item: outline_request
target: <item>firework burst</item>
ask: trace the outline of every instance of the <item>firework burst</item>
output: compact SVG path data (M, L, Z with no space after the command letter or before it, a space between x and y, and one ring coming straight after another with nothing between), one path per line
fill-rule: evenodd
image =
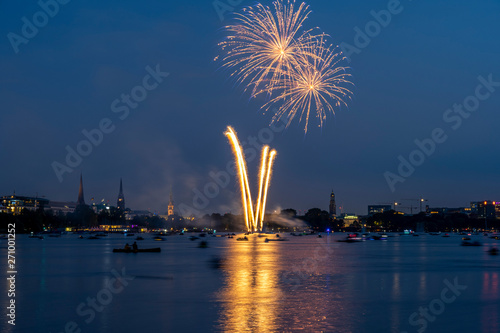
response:
M303 25L310 13L309 7L304 3L297 5L294 0L275 0L272 9L261 4L251 7L246 7L242 14L236 14L236 23L225 27L228 37L219 44L224 54L220 57L223 67L231 71L231 75L239 85L243 83L245 91L251 91L251 99L263 94L269 100L262 108L267 112L273 110L272 122L285 119L287 126L298 116L299 122L306 121L304 130L307 134L310 116L314 115L318 118L320 128L328 114L335 114L335 109L343 105L347 106L347 102L353 93L348 89L351 75L347 73L348 68L341 65L345 58L335 47L328 45L326 34L316 34L316 29L304 30Z
M219 44L224 54L221 58L224 68L231 70L231 77L235 78L237 83L244 83L246 86L245 90L250 89L253 97L265 91L270 95L274 87L288 77L283 74L290 69L298 65L298 57L303 51L304 47L308 46L313 38L312 30L301 32L304 23L310 12L309 7L303 3L297 7L294 1L277 0L273 3L274 11L270 8L261 4L251 7L246 7L242 14L235 14L236 24L226 26L227 38Z
M278 96L273 98L261 108L269 111L272 107L274 111L272 122L278 121L285 116L287 127L295 117L299 116L299 122L305 121L304 130L307 134L310 116L314 113L321 127L328 113L335 114L335 109L343 105L347 107L347 100L351 99L352 92L347 88L353 84L350 80L351 74L347 73L348 68L341 66L345 58L340 51L327 44L325 34L303 48L299 58L299 65L292 68L282 75L289 75L289 79L283 80L273 88L281 92Z

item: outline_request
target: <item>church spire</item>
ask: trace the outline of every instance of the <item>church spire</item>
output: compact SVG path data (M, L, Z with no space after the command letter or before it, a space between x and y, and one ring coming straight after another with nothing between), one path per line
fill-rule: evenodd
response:
M80 181L78 197L77 204L79 206L84 206L85 204L84 196L83 185L82 174L80 174Z
M123 192L122 179L121 177L120 180L120 185L118 197L117 202L117 208L120 210L125 210L125 201Z
M330 217L335 218L336 214L336 202L335 195L332 188L332 191L330 197L329 211Z
M174 205L172 193L172 189L171 188L170 193L168 208L168 212L167 215L170 216L174 215Z

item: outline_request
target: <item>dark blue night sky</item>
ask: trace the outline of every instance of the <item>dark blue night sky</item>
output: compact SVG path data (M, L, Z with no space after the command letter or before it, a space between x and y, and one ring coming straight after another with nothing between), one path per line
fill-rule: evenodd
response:
M227 125L233 125L243 142L251 136L268 134L270 115L262 115L260 101L248 101L248 96L229 79L213 60L218 55L217 44L223 37L220 27L229 22L230 14L225 12L226 22L221 22L212 1L82 1L74 0L60 6L59 12L26 43L19 44L17 54L8 38L9 33L22 34L23 16L31 21L40 8L36 1L0 1L1 112L0 133L1 171L0 194L43 195L52 200L76 201L80 171L83 173L86 199L116 201L122 176L127 207L165 213L171 186L176 204L194 207L199 213L239 211L238 186L233 177L229 185L217 187L211 198L193 203L197 190L203 193L213 174L225 170L233 155L223 133ZM425 197L431 206L468 206L474 200L499 200L500 92L500 26L500 3L494 0L476 1L402 1L389 23L352 57L351 65L355 84L354 97L350 104L329 118L323 128L312 127L305 137L302 124L295 122L285 131L277 131L270 145L279 151L267 209L290 208L304 210L314 207L327 209L330 192L333 188L344 211L366 215L366 205ZM355 45L355 26L364 31L366 23L374 20L370 12L386 9L391 1L328 1L310 0L312 12L307 24L331 35L335 43ZM436 128L441 128L448 140L437 144L434 152L392 191L383 174L389 172L398 175L399 155L407 159L417 147L414 141L430 138ZM65 164L67 145L74 149L85 137L81 131L98 128L103 119L108 132L81 162L59 180L53 169L53 161ZM143 77L158 66L160 71L170 74L127 114L111 110L113 101L143 83ZM477 101L476 89L481 83L479 76L494 82L479 89L482 98L476 111L464 113L468 118L446 111L456 104ZM251 178L256 181L258 159L249 164ZM243 0L236 10L253 2Z

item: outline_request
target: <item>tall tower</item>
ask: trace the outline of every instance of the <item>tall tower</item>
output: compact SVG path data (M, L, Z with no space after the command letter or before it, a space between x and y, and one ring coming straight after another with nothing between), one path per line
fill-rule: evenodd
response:
M168 211L167 215L169 216L173 216L174 214L174 204L172 195L172 191L170 191L170 195L168 207Z
M117 209L122 210L122 211L125 210L125 202L122 185L122 180L120 177L120 187L117 202Z
M80 178L79 192L78 195L77 206L85 206L84 194L83 187L82 175L81 173Z
M336 204L335 195L333 191L333 189L330 196L329 213L331 218L332 216L332 218L336 216Z

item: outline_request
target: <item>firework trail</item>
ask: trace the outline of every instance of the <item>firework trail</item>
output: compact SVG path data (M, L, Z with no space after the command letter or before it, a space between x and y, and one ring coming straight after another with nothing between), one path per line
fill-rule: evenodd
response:
M228 126L227 131L224 133L229 140L233 150L240 180L241 198L244 211L245 220L247 231L251 232L256 231L262 231L266 205L268 189L269 188L274 160L277 154L276 150L270 150L269 146L264 146L262 150L262 155L259 182L259 192L257 201L254 210L248 178L248 175L245 158L242 148L237 137L236 133L232 127Z

